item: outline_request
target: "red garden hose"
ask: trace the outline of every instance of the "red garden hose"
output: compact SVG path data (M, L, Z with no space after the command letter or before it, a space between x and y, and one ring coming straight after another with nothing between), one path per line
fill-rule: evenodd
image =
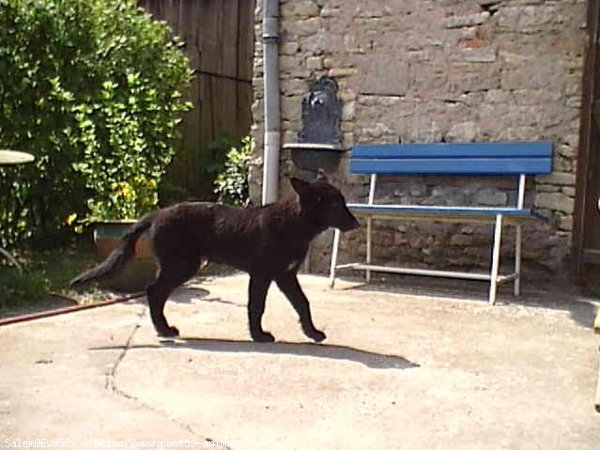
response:
M112 305L145 296L145 292L138 292L111 300L81 305L77 305L51 310L28 314L2 319L0 319L0 326L8 325L28 321L55 316L75 312L99 307ZM51 295L76 302L76 300L67 296L59 294L51 293Z

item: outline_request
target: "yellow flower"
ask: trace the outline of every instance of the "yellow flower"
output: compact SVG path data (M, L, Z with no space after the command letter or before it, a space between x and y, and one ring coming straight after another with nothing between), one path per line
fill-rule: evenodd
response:
M76 213L72 213L66 218L65 223L69 226L70 226L74 223L77 218L77 214Z
M134 198L135 198L135 193L133 189L129 183L125 182L119 182L117 183L112 183L111 187L117 194L127 200Z

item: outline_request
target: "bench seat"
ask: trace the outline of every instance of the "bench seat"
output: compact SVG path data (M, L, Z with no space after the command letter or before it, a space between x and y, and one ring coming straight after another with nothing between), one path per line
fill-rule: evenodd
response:
M358 145L353 148L350 160L350 173L371 176L367 203L349 203L348 207L355 215L366 218L366 261L338 265L337 261L340 233L337 229L334 234L330 276L330 283L333 288L337 269L351 269L365 271L368 282L372 271L446 277L490 281L488 300L490 304L495 304L497 285L507 281L514 281L514 294L519 296L520 290L522 223L541 217L532 208L524 206L526 181L526 176L552 173L552 142L546 141L532 142L424 143ZM372 223L373 219L396 220L425 220L431 222L462 222L492 224L491 266L489 273L455 272L440 270L393 267L372 263ZM416 175L479 177L511 176L517 178L515 202L511 205L494 207L484 206L458 206L403 204L382 204L375 201L376 184L378 175L402 177ZM516 229L514 270L507 274L499 274L500 263L501 238L504 225L511 225ZM414 183L423 181L418 177Z
M511 224L521 223L540 217L537 213L530 208L492 207L470 207L448 206L411 205L351 204L347 205L350 210L357 216L386 219L397 218L401 216L407 220L426 220L456 222L464 220L471 222L484 223L494 223L498 214L504 216L506 223Z

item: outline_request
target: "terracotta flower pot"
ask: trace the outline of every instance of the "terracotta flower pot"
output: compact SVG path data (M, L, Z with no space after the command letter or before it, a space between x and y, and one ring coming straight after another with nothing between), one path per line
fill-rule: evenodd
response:
M135 258L130 261L122 272L108 279L100 284L111 289L127 292L134 292L143 290L155 279L156 271L156 265L153 257L149 240L144 235L136 242ZM123 221L109 220L111 221L96 222L94 230L94 241L99 258L105 259L112 251L120 245L121 238L135 222L131 220L121 220Z

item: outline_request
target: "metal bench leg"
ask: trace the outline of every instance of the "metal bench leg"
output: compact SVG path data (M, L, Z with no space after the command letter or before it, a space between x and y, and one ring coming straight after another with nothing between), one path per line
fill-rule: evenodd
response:
M495 303L498 284L498 277L500 261L501 236L502 232L502 222L503 216L500 214L496 216L494 235L494 244L492 257L491 278L490 282L489 299L489 303L494 306Z
M332 288L334 287L336 270L337 264L338 251L340 236L340 230L336 228L334 231L334 236L333 240L332 253L330 271L330 287Z
M21 275L23 274L23 270L21 266L18 262L8 251L1 247L0 248L0 254L1 254L13 264L17 269Z
M372 219L369 217L367 220L367 234L366 247L367 245L366 252L366 264L371 264L372 258ZM366 272L366 283L370 282L371 278L371 271L367 269Z
M514 283L514 295L519 297L520 293L520 288L521 282L520 278L521 274L521 267L522 245L522 226L517 224L516 231L515 254L515 271L516 277Z
M600 413L600 359L599 361L597 377L597 383L595 397L595 410Z

